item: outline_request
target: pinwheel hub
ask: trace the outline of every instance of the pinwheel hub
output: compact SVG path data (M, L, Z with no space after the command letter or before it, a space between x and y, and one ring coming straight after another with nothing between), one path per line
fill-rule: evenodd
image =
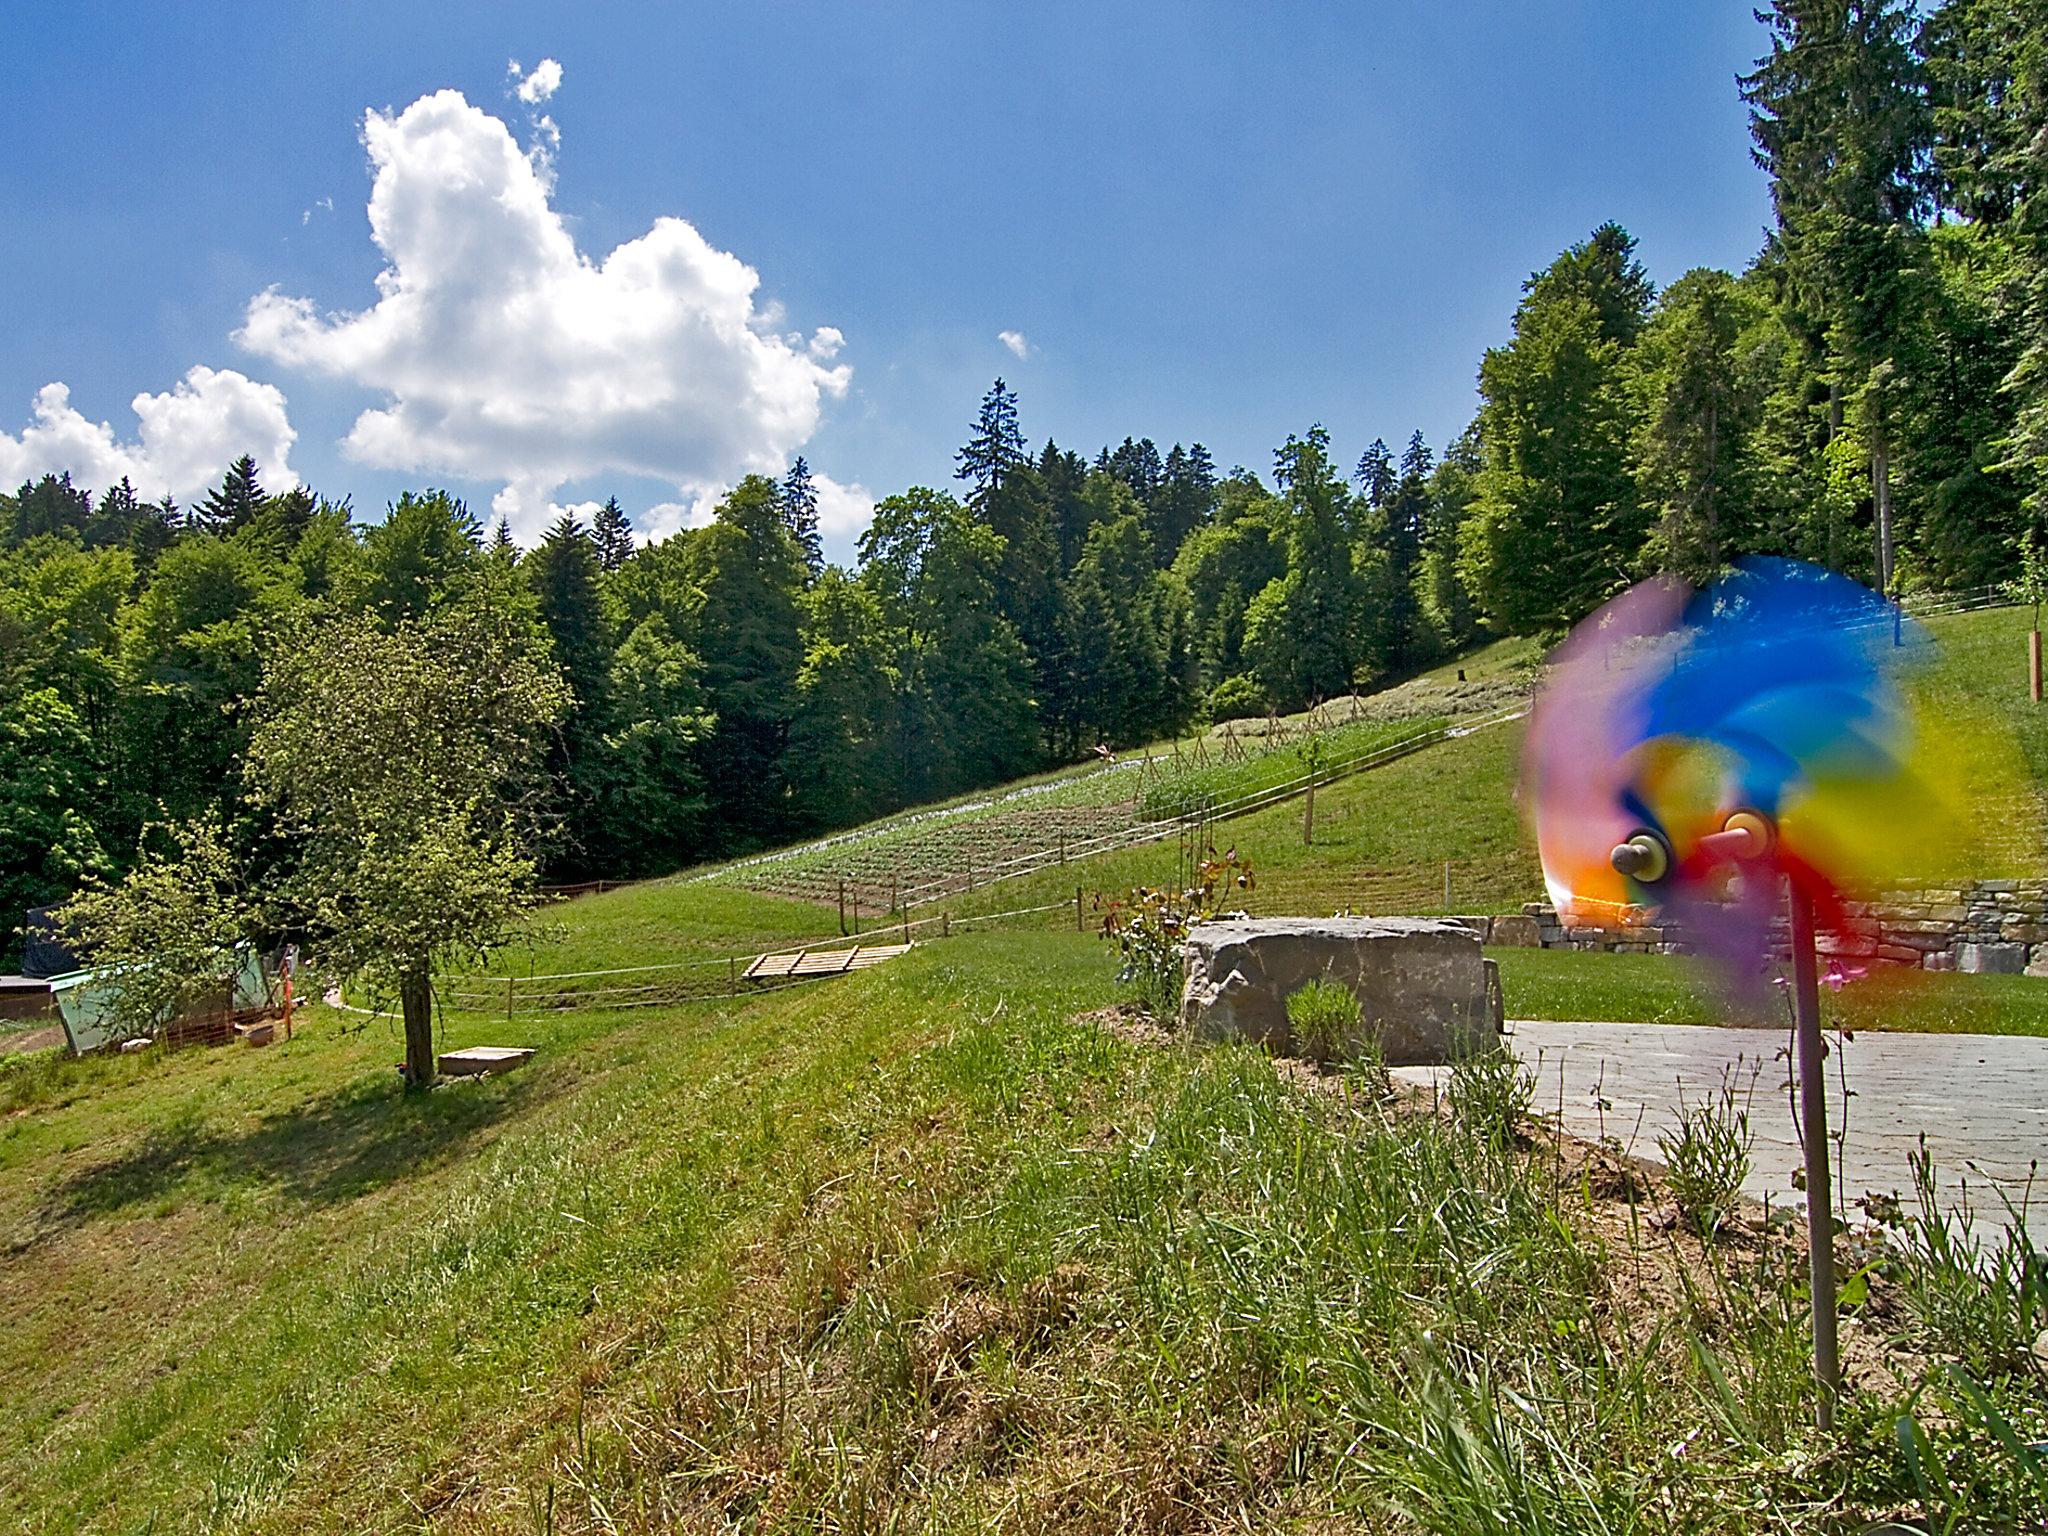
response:
M1747 807L1727 814L1719 831L1700 836L1695 847L1713 863L1752 862L1767 857L1776 845L1776 826L1770 817ZM1616 872L1646 886L1656 886L1672 873L1675 865L1672 847L1664 835L1652 829L1640 829L1610 851L1609 863Z

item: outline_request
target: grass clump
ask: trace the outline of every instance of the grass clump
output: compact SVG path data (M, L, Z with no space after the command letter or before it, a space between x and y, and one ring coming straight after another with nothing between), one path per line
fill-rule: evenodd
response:
M2036 1351L2048 1346L2048 1255L2036 1247L2020 1216L2006 1196L2007 1225L1997 1241L1987 1241L1972 1228L1972 1207L1948 1208L1938 1197L1935 1170L1923 1136L1920 1148L1909 1154L1914 1204L1900 1213L1887 1253L1889 1276L1895 1282L1908 1332L1915 1341L1978 1374L1995 1377L2048 1371L2048 1360Z
M1725 1076L1716 1094L1688 1104L1681 1093L1676 1127L1657 1133L1657 1144L1679 1212L1701 1238L1711 1241L1739 1205L1742 1186L1750 1171L1753 1136L1749 1121L1747 1096L1738 1092L1736 1084Z
M1534 1104L1536 1077L1503 1045L1461 1053L1453 1062L1445 1097L1452 1121L1477 1144L1499 1152L1512 1148Z
M1295 1047L1300 1054L1321 1063L1342 1057L1359 1032L1362 1012L1358 998L1347 985L1324 978L1312 981L1294 991L1286 998L1286 1010Z

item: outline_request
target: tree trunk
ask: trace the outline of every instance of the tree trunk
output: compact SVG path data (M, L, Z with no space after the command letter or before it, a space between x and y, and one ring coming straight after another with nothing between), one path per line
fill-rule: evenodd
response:
M1881 594L1890 595L1892 583L1893 555L1892 501L1890 492L1888 450L1881 436L1874 439L1871 452L1871 472L1875 513L1876 569L1878 590Z
M1887 393L1894 366L1887 360L1873 369L1867 389L1872 398L1867 413L1869 421L1871 482L1873 491L1877 588L1882 595L1891 596L1894 549L1892 503L1889 473Z
M400 994L406 1041L406 1076L408 1088L418 1090L430 1087L435 1080L437 1071L432 1024L433 1001L430 977L423 968L406 974L400 981Z

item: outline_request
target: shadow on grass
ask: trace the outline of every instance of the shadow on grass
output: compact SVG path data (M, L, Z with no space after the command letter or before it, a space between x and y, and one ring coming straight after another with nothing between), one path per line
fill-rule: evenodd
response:
M133 1148L60 1182L46 1195L41 1212L44 1226L73 1224L177 1194L206 1199L231 1191L276 1189L301 1202L324 1204L350 1200L442 1165L465 1153L483 1132L547 1095L540 1077L522 1077L483 1083L447 1082L427 1095L407 1096L397 1084L369 1077L303 1106L233 1128L209 1122L193 1113L154 1125Z

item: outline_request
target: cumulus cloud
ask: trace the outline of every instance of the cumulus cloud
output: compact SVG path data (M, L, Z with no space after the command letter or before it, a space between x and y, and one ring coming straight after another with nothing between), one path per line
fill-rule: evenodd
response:
M563 68L554 58L543 58L531 72L524 72L516 59L509 61L508 74L514 84L514 91L520 100L530 105L536 105L547 101L560 87L563 77Z
M321 313L310 300L270 290L252 300L236 340L258 356L381 392L386 402L360 414L343 444L350 456L378 467L499 482L493 505L528 540L545 528L554 492L567 482L621 472L676 485L679 505L694 505L750 471L777 474L816 428L825 398L845 393L851 369L831 363L844 338L826 326L801 345L775 333L776 307L756 302L759 274L672 216L596 261L581 253L551 201L548 171L521 152L506 124L446 89L393 114L367 113L363 137L375 173L369 209L373 237L386 258L375 303L357 312Z
M1030 343L1022 332L1015 330L1004 330L999 333L998 340L1020 360L1025 359L1031 351Z
M872 519L876 499L866 488L856 483L843 485L822 474L813 477L818 499L819 528L823 536L852 538L865 529Z
M130 403L140 425L135 441L120 441L109 421L93 421L71 405L69 387L59 381L45 385L35 396L32 421L18 437L0 430L0 486L12 487L47 473L69 472L79 486L98 491L127 477L144 497L175 496L186 499L217 482L228 464L247 452L258 460L266 487L275 492L298 484L287 458L296 434L289 423L285 396L274 386L254 381L236 371L194 366L172 390L160 394L140 393Z

